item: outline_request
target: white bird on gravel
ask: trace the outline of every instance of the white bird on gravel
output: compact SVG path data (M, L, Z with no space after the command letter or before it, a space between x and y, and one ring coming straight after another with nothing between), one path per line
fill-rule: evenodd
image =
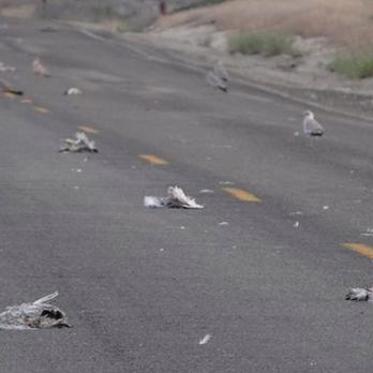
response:
M304 117L303 122L303 130L305 135L312 137L321 137L324 133L325 132L323 126L316 120L313 112L309 110L308 110L303 113Z
M38 57L36 58L35 58L32 64L32 67L34 74L45 77L49 77L50 75L47 68L41 62L40 58Z
M57 307L48 303L59 295L57 291L30 303L24 303L19 305L7 307L5 311L0 314L0 329L15 330L37 329L48 328L53 328L72 327L67 322L65 313Z

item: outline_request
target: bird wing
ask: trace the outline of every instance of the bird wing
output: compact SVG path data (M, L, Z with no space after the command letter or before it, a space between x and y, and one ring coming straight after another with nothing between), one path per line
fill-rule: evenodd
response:
M39 299L33 302L34 305L37 304L47 303L48 301L52 300L58 296L58 291L53 292L55 293L50 294Z

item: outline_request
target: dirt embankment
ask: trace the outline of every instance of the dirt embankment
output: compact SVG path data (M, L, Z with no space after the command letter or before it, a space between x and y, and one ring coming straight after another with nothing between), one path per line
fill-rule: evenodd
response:
M7 17L36 18L63 20L80 22L103 23L106 28L110 26L113 31L139 31L156 21L159 15L159 11L158 0L0 0L0 10L2 15ZM201 0L167 0L168 10L171 11L190 6Z
M195 59L211 65L219 59L236 75L261 84L265 84L315 102L333 106L338 105L346 109L373 114L373 79L351 80L330 71L330 63L340 51L347 50L352 53L367 50L373 51L373 0L227 0L219 4L202 7L194 5L210 2L206 0L166 0L170 14L159 18L158 0L47 0L45 5L42 0L0 0L1 13L6 16L35 17L94 23L116 32L127 32L133 30L140 30L148 26L145 33L135 34L131 37L174 51L190 60ZM293 35L294 47L299 53L295 55L280 54L271 58L255 55L230 54L228 44L231 36L241 31L250 32L270 31ZM175 10L189 7L189 10L179 12Z
M352 109L361 113L373 114L373 79L352 80L330 71L330 64L339 53L346 50L352 53L373 49L373 2L362 0L228 0L217 5L193 9L161 17L143 37L164 48L176 50L187 58L197 58L211 64L218 60L222 60L228 68L241 76L256 82L270 85L317 103L341 107L348 110ZM294 47L300 53L294 56L282 54L270 58L257 55L230 54L228 44L229 38L240 31L251 32L260 32L265 31L285 33L294 37Z

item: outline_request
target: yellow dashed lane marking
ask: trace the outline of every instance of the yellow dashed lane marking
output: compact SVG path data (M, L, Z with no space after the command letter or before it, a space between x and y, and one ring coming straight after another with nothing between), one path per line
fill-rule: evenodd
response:
M151 154L142 154L138 156L144 160L153 165L167 165L169 162L163 159Z
M346 248L356 252L359 253L359 254L369 258L369 259L373 260L373 247L364 244L358 243L345 243L341 245Z
M246 191L242 189L231 187L226 187L222 189L224 191L231 195L237 199L241 201L248 202L261 202L261 199L257 197L251 193Z
M34 106L35 111L39 112L44 114L49 113L49 110L43 107L38 106Z
M79 126L78 128L83 131L87 133L93 134L97 134L99 131L89 126Z

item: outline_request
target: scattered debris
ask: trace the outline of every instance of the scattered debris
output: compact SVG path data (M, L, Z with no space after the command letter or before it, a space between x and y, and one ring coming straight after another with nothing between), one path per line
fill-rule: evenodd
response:
M303 127L304 134L308 136L315 137L321 137L324 133L324 129L321 124L317 121L315 119L314 114L313 112L308 110L304 112Z
M202 189L198 192L201 194L210 194L214 193L214 190L208 189Z
M298 222L297 220L293 225L294 228L299 228L300 224L299 220Z
M372 300L373 292L373 288L351 288L348 293L345 297L346 300L357 301L368 301Z
M194 199L186 195L182 189L177 186L169 186L167 192L167 197L163 197L147 196L144 197L144 206L151 208L158 208L162 207L173 208L196 209L202 209L204 206L197 204Z
M35 75L46 77L50 77L50 75L47 68L41 62L40 58L38 57L36 58L35 58L32 64L32 68Z
M0 329L17 330L21 330L34 329L71 327L71 325L67 323L65 313L57 307L47 303L58 296L58 291L41 298L31 303L24 303L20 305L12 306L6 308L6 311L0 313Z
M328 205L324 205L323 208L323 210L328 210L329 208L329 206Z
M2 62L0 62L0 72L15 72L16 70L16 68L12 66L7 65Z
M199 342L199 345L203 345L207 344L210 340L211 339L211 335L210 334L206 334Z
M93 140L89 140L87 136L84 132L76 132L75 137L75 139L71 139L69 138L65 139L65 146L60 149L59 152L98 152L98 150L95 145L95 143Z
M74 186L74 190L79 190L81 188L78 186Z
M206 77L207 82L213 87L218 89L226 93L228 92L228 90L227 83L213 72L214 71L209 71Z
M82 91L78 88L73 87L68 89L64 92L64 95L81 95L82 93Z
M295 137L298 137L299 136L299 132L297 131L295 131L294 134Z
M292 216L297 215L302 216L303 214L303 212L298 210L299 211L290 212L290 214L288 215Z
M223 221L219 223L219 226L228 226L229 224L229 222Z
M366 236L370 237L373 236L373 228L368 228L367 227L366 232L361 233L362 236Z

